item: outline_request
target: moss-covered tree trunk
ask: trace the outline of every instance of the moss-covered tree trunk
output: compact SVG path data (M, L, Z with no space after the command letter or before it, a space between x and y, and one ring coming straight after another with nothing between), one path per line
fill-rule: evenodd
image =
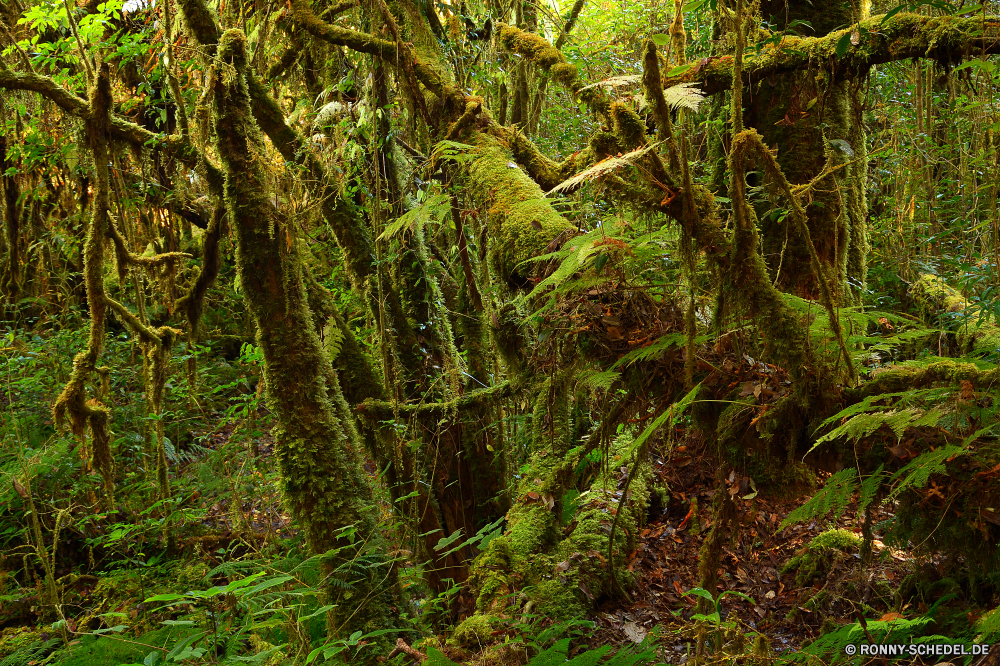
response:
M836 75L833 68L808 67L789 75L761 81L747 97L746 126L757 128L767 146L778 148L778 162L792 184L808 183L822 173L831 157L835 163L858 160L842 172L822 179L813 189L812 201L807 206L809 230L818 255L839 302L852 303L860 299L860 292L848 285L863 286L866 276L868 247L864 185L866 180L865 141L854 79ZM806 241L785 216L761 214L762 251L779 289L816 300L821 294L811 264ZM763 17L777 17L779 31L799 20L812 26L812 36L820 37L861 20L858 4L842 0L823 0L810 3L766 0L760 4Z
M2 186L4 205L3 214L4 234L7 256L6 266L0 274L0 291L8 298L11 303L16 303L20 290L21 279L20 274L20 216L19 207L20 189L16 175L6 173L14 167L7 158L8 140L6 136L0 135L0 178Z
M262 136L252 114L245 76L247 68L246 38L240 31L230 30L220 40L218 53L222 66L215 84L213 119L217 150L225 172L225 201L237 243L236 261L242 293L255 324L265 360L264 372L270 405L278 421L275 432L277 454L286 498L314 553L342 549L332 562L355 587L330 599L339 605L333 613L337 631L370 630L391 626L397 602L391 572L377 528L377 515L370 486L363 472L357 442L349 441L335 408L337 387L329 384L325 373L329 365L314 327L308 304L294 229L271 202L262 156L266 153ZM383 566L351 570L358 552L341 533L352 525L360 537L350 542L368 544L370 556L383 559Z

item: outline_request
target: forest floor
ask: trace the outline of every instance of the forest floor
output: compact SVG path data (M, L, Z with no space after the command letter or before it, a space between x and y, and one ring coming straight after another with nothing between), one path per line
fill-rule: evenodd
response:
M627 559L635 581L625 596L602 600L591 617L595 629L578 636L587 647L639 645L651 633L665 662L678 665L688 660L708 625L695 621L697 598L687 593L700 585L699 552L709 530L714 493L727 492L738 506L738 540L726 539L721 553L719 592L733 592L723 597L717 625L728 643L744 641L727 654L747 654L755 633L765 636L773 654L791 654L830 629L865 618L889 620L928 613L928 606L949 606L949 625L935 632L950 636L967 633L977 618L961 595L942 590L906 604L896 592L917 571L933 581L937 561L917 561L912 554L889 547L878 538L878 525L893 517L884 507L875 517L876 530L872 564L862 573L860 549L861 525L851 504L836 522L808 522L779 530L783 520L803 502L802 493L789 486L781 498L758 493L748 475L733 473L720 481L716 474L720 466L697 436L691 436L667 458L652 455L653 485L668 491L637 537L637 546ZM201 488L196 480L207 471L220 479L253 479L252 491L237 482L216 484L216 492L187 492L186 505L197 510L197 520L180 531L180 557L202 573L226 560L252 555L255 550L293 541L297 533L280 497L267 412L261 408L251 426L237 422L219 423L193 432L199 444L190 461L174 467L176 487ZM85 616L102 611L144 615L142 602L151 590L121 589L101 601L98 578L82 576L76 601ZM20 612L13 606L0 610L0 644L25 631L45 631L27 629L36 611L28 596ZM806 551L816 537L833 529L842 530L840 546L825 550L809 567L785 571L788 560ZM143 623L151 627L159 616L154 613ZM378 471L370 464L365 467L374 478ZM388 516L392 509L385 500L382 508Z
M886 593L897 588L915 568L915 558L908 552L888 547L875 534L873 564L862 573L860 549L845 548L823 558L808 581L796 581L797 570L782 571L789 559L804 552L815 537L831 530L843 530L861 539L861 522L850 504L838 520L798 524L779 530L783 520L803 502L795 488L788 488L786 497L776 498L757 493L748 476L733 473L723 484L738 506L739 540L723 545L718 592L730 591L747 596L726 595L721 605L720 622L741 635L763 633L775 654L792 653L833 626L854 621L859 613L871 617L871 609L882 611L880 619L889 620L904 616L892 610L897 601ZM711 526L710 516L713 497L718 488L717 461L705 451L701 439L693 435L667 459L652 455L654 484L668 489L666 508L651 517L638 536L637 548L629 554L628 570L635 576L635 584L627 593L629 598L617 597L602 601L591 618L596 624L593 634L583 640L589 646L638 644L654 630L668 662L683 663L694 648L697 597L685 593L700 585L699 552ZM245 498L237 509L228 499L204 503L203 524L219 535L221 544L240 527L234 523L234 514L263 540L268 536L287 539L295 530L276 493L265 493ZM223 449L236 434L231 424L203 434L203 442L212 448ZM274 444L268 432L254 439L254 456L260 466L267 466ZM893 517L884 507L874 516L876 525ZM365 468L374 477L377 471L370 462ZM926 614L927 606L921 603L915 611ZM863 574L868 585L857 585ZM978 616L968 616L970 627Z
M732 634L763 634L775 655L791 653L838 625L854 622L862 616L889 621L929 611L925 602L900 606L896 592L918 565L911 553L884 545L876 530L872 565L862 572L860 548L833 549L804 580L801 572L784 568L790 559L805 552L814 538L831 530L843 530L861 540L861 521L850 504L837 521L813 521L778 529L784 519L804 501L800 497L768 498L748 488L748 478L733 473L723 484L738 505L739 541L725 540L720 564L718 593L734 592L723 597L719 621ZM657 480L669 489L670 499L665 512L651 519L640 534L628 568L636 575L636 585L628 593L631 599L610 599L600 604L593 619L598 623L589 645L640 643L649 632L656 632L668 663L685 663L698 637L692 618L697 612L697 597L686 593L702 584L698 568L700 550L709 530L712 499L718 485L716 460L693 447L691 451L682 451L669 462L654 458ZM965 612L969 605L962 603L952 609L972 627L979 614ZM933 580L938 561L923 561L922 571ZM892 518L891 512L882 508L874 517L876 525ZM701 509L697 519L690 508L694 498Z

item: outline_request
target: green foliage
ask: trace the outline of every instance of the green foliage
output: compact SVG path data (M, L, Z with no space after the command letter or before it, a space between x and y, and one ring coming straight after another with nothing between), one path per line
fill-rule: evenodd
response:
M611 649L609 645L593 650L585 651L572 658L568 657L570 639L563 639L550 648L536 655L528 661L527 666L595 666L599 663L605 666L635 666L652 662L655 658L655 650L649 649L640 651L622 650L610 655ZM429 648L427 666L459 666L439 651L433 648Z
M857 470L852 467L840 471L831 476L823 487L805 503L795 509L786 516L778 528L783 529L791 525L829 516L831 521L835 521L843 513L859 485Z
M862 545L862 539L853 533L840 529L834 529L823 532L812 539L808 545L793 557L788 560L782 568L782 572L794 571L796 575L796 584L802 587L809 585L817 577L822 575L831 565L835 558L842 558L847 552L859 550Z
M52 639L35 641L31 643L18 648L9 654L0 661L0 666L24 666L25 664L40 663L54 650L61 644L61 639L57 638L50 638Z
M940 642L950 643L952 639L932 633L935 623L933 619L925 616L911 620L901 619L889 621L880 621L866 620L863 625L857 622L844 625L831 632L825 634L799 651L784 655L778 659L782 663L809 664L818 659L827 664L838 664L845 663L860 664L865 659L860 654L848 655L844 648L848 645L895 643L896 644L911 643L916 645Z

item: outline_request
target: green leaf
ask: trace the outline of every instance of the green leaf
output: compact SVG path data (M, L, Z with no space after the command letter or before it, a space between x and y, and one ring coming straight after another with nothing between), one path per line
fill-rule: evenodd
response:
M851 49L851 35L850 32L841 37L836 46L836 54L838 58L842 57Z
M426 666L458 666L457 664L449 659L442 653L433 647L429 647L427 651L428 660L425 662Z
M720 600L727 596L736 596L741 598L747 601L752 604L756 604L755 600L749 596L743 593L736 591L732 590L728 590L721 593L719 597Z
M439 539L438 543L434 547L434 551L440 551L458 540L463 535L463 530L460 528L450 535L450 536Z
M697 587L689 590L682 595L684 596L693 595L707 600L715 604L715 600L711 593L704 589L699 587Z
M173 648L166 654L165 661L177 660L177 656L186 650L189 646L207 635L207 631L198 632L183 638L177 642Z
M670 36L663 34L658 34L650 36L650 40L659 46L665 46L670 43Z
M701 382L680 400L672 405L657 417L635 440L630 447L626 455L626 458L630 457L634 452L638 451L648 438L654 433L669 419L671 428L676 423L689 405L693 402L701 387Z
M147 603L157 601L167 601L167 602L188 600L186 596L172 593L161 594L155 595L144 600L144 603Z
M694 63L677 66L670 70L667 74L668 77L674 77L681 76L691 70L694 66Z
M330 610L336 607L336 605L324 605L309 615L302 617L300 617L296 620L299 622L303 622L307 620L311 619L325 613Z

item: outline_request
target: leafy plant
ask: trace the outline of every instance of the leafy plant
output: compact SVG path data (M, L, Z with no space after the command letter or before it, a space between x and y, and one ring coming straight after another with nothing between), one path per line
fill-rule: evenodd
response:
M692 620L708 623L713 629L713 636L715 640L715 648L717 653L721 653L727 630L736 629L738 625L734 620L722 619L722 600L727 596L733 596L741 598L753 604L754 600L746 594L731 590L723 591L715 597L708 591L698 587L686 591L683 596L693 595L708 601L712 606L713 610L709 613L696 613L692 616Z

